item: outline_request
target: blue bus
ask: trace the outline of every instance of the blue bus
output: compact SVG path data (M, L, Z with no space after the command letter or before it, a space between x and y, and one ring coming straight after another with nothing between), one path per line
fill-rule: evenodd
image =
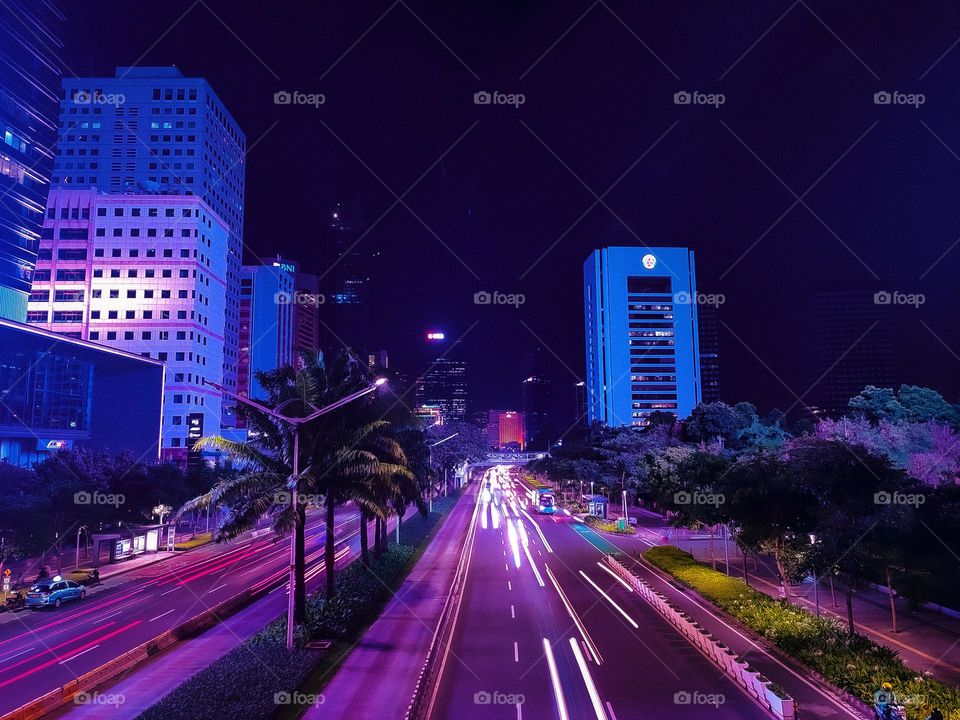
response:
M537 499L536 497L537 511L541 514L554 514L556 509L553 491L549 489L540 489L536 491Z

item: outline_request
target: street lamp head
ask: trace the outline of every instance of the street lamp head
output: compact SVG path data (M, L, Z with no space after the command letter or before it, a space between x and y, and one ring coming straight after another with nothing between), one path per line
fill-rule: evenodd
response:
M373 384L378 387L383 385L387 383L388 379L384 377L380 377L375 380Z

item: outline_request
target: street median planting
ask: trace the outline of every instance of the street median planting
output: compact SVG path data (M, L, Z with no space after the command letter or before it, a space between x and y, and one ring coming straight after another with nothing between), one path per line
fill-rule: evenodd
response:
M627 524L624 529L620 529L618 525L615 521L605 519L592 515L586 515L583 519L585 523L592 528L599 531L624 535L632 535L637 532L631 525Z
M391 592L406 574L424 542L441 517L457 501L454 496L434 502L435 511L428 517L414 516L402 523L400 545L392 544L380 558L372 559L368 567L356 560L336 573L336 594L330 599L319 593L308 598L305 623L296 629L297 648L291 652L286 649L286 617L278 618L243 643L196 674L138 716L136 720L208 720L212 717L239 718L246 720L267 720L278 716L289 717L291 712L322 704L322 693L299 691L324 659L324 652L306 647L311 640L350 641L356 638L364 627L378 615Z
M174 546L174 550L179 551L187 550L211 543L213 539L212 534L213 533L207 532L196 535L197 536L188 540L176 542Z
M741 580L716 571L697 561L689 554L670 545L648 549L642 556L653 565L665 571L712 602L788 655L812 669L830 683L865 703L872 704L875 693L883 682L891 682L898 697L905 706L910 720L926 718L933 708L939 708L947 720L960 720L960 692L935 680L921 676L903 664L896 652L858 634L850 635L839 621L816 617L803 609L772 598L749 587Z

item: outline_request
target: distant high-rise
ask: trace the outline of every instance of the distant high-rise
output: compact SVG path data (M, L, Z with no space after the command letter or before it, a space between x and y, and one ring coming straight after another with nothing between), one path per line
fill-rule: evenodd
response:
M582 426L589 424L589 415L587 403L587 395L586 384L583 380L575 384L575 425Z
M223 384L236 392L238 375L239 295L243 240L246 137L206 79L184 77L176 67L117 67L114 77L64 78L60 111L60 136L51 184L72 189L92 188L111 194L197 196L226 224L229 239L225 279L226 300L223 312ZM232 423L232 402L224 402L226 425Z
M487 414L486 428L488 444L492 449L521 450L526 448L525 418L522 412L511 410L490 410Z
M836 417L847 411L849 399L859 393L867 385L893 387L895 379L889 311L890 306L884 302L884 293L875 293L871 288L819 288L810 296L798 323L799 336L804 338L804 390L810 389L802 401L815 417Z
M521 387L521 403L525 426L526 447L539 450L548 450L552 440L557 438L553 436L552 419L552 408L551 385L547 379L538 375L532 375L523 380Z
M686 417L701 400L697 313L694 253L685 248L611 247L594 251L584 263L584 285L588 419L608 425L645 425L650 414L656 411L668 411L680 418Z
M430 363L424 373L417 381L416 393L417 405L435 407L440 409L444 421L463 421L467 419L467 365L465 361L447 358L439 358Z
M294 291L294 276L289 266L275 262L269 262L263 265L241 267L239 362L238 394L262 401L267 396L256 377L258 371L269 371L293 363L294 335L294 317L296 297Z
M702 303L697 307L700 355L700 370L702 402L707 403L721 401L720 384L719 340L718 325L718 305L713 303Z
M21 322L25 319L54 159L61 66L57 56L63 48L61 33L66 20L55 0L7 0L0 9L0 146L0 317Z

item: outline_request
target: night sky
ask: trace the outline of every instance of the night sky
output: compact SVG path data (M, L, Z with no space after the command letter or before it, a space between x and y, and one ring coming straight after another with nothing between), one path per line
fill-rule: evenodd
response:
M793 330L798 310L813 285L841 282L926 295L922 308L897 308L897 380L935 387L954 402L960 393L960 330L956 321L960 251L960 96L960 12L954 2L625 2L312 2L68 2L67 75L112 75L114 65L177 65L186 76L206 76L247 134L246 262L278 252L300 260L304 270L324 274L318 229L335 202L351 209L353 225L369 229L360 247L381 253L374 268L376 335L400 363L419 355L427 328L462 338L463 353L471 362L475 407L517 405L523 355L541 343L560 393L573 404L573 384L583 373L582 262L593 249L608 244L684 245L696 250L700 290L726 295L720 314L722 394L727 401L750 400L762 409L790 406L802 391L801 338ZM477 290L525 294L522 308L473 305ZM324 93L322 107L274 105L274 92ZM474 105L474 92L523 93L522 107ZM724 94L723 106L673 104L677 91ZM874 104L877 91L924 94L923 106Z

